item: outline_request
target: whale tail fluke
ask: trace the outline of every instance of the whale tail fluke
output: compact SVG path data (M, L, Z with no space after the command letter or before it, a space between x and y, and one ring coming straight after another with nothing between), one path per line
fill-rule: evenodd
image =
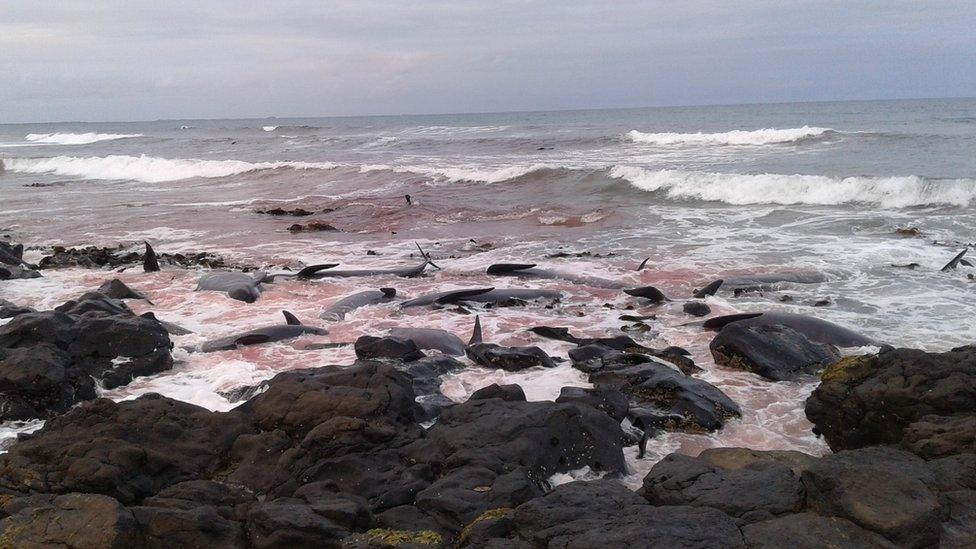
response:
M425 266L430 265L439 270L443 269L435 263L432 259L429 253L425 252L419 244L420 243L414 242L424 260Z

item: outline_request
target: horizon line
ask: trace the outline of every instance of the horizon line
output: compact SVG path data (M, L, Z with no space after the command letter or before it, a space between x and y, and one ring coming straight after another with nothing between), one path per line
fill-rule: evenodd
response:
M947 97L925 97L813 100L758 102L715 103L657 105L552 109L537 109L486 111L426 112L414 112L391 114L306 115L302 116L282 116L272 115L264 116L193 118L168 118L125 120L69 120L34 122L0 122L0 126L37 125L46 124L108 124L197 121L248 120L301 119L333 119L446 116L557 113L600 111L639 110L709 107L725 107L771 105L795 105L835 103L890 102L907 101L960 100L976 100L976 96L951 96Z

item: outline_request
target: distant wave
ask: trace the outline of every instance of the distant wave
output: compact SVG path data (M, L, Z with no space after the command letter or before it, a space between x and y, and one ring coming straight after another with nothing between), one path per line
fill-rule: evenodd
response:
M815 175L745 174L716 173L699 171L653 170L629 166L614 166L609 173L611 177L626 180L634 187L643 191L664 193L668 198L717 201L735 205L764 204L801 204L818 205L867 204L888 208L902 208L914 206L937 205L968 206L976 197L976 179L928 179L915 176L889 177L855 177L837 178Z
M277 127L279 126L263 126L262 129L263 131L268 132L272 132L279 128Z
M130 180L152 183L172 181L193 178L219 178L253 171L284 168L299 169L334 169L338 164L323 162L263 162L255 163L232 160L170 159L147 156L112 155L104 157L79 157L61 156L49 158L8 158L0 161L0 173L5 169L14 172L44 174L105 180Z
M38 143L68 145L76 145L89 144L101 141L113 140L138 137L142 137L142 134L117 134L95 133L64 133L30 134L26 135L25 139L31 142Z
M517 165L494 168L469 166L447 167L437 167L418 165L397 166L381 165L364 165L359 169L362 173L387 170L397 173L411 173L430 177L447 182L472 182L497 183L521 177L536 171L557 168L546 164L534 164L532 165Z
M763 145L773 144L793 143L808 139L822 137L836 132L829 128L804 126L799 128L777 129L772 128L748 131L742 130L736 130L720 133L646 133L635 130L631 130L627 135L630 140L637 143L664 145Z

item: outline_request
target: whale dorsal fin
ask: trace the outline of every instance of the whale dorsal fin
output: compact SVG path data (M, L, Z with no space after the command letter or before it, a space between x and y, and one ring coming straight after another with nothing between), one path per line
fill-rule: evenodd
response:
M637 268L637 271L640 271L644 269L650 258L651 257L647 257L641 262Z
M379 290L383 293L385 297L390 298L396 297L397 292L395 288L383 287L385 288L379 288Z
M319 271L334 268L340 264L319 264L306 267L300 270L295 276L298 278L308 278L315 275Z
M145 252L143 258L143 262L144 272L155 272L160 270L156 253L148 242L149 241L144 241L145 247Z
M534 268L537 264L524 264L502 263L498 263L489 266L485 273L492 275L497 275L514 273L528 269Z
M288 311L283 310L282 313L285 318L288 325L303 325L295 315Z
M694 292L693 297L698 298L703 298L707 296L715 295L715 294L725 281L722 279L717 279L709 284L703 288Z
M476 315L473 331L470 339L467 345L473 345L477 343L482 343L483 341L482 329L480 319L480 315Z

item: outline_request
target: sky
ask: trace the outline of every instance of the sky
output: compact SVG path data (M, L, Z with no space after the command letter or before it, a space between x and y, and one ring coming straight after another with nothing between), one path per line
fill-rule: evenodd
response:
M480 112L834 100L954 97L976 97L976 1L819 0L516 1L330 0L56 1L0 0L0 123L56 121L114 121L195 118Z

